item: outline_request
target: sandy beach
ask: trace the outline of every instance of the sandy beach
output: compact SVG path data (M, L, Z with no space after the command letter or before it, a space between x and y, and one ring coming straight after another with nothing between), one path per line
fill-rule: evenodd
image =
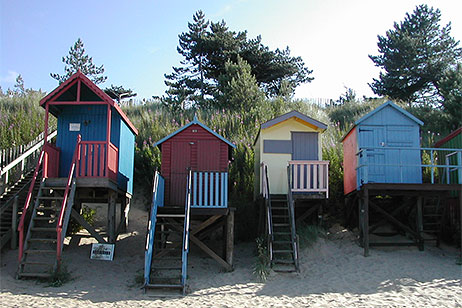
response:
M352 234L340 228L333 228L327 239L322 239L312 246L301 251L301 273L272 273L265 283L258 282L252 272L255 259L253 243L237 243L235 249L235 271L226 273L222 271L218 264L193 247L190 253L188 279L188 296L165 296L154 290L145 294L135 282L142 274L144 258L144 238L147 213L142 209L134 207L130 213L131 220L129 232L120 236L116 247L114 261L96 261L89 258L92 239L83 238L78 242L74 241L64 250L64 262L71 273L72 280L60 287L51 287L33 280L18 280L14 279L17 263L17 250L7 250L1 253L0 307L131 307L313 307L462 307L462 267L456 264L457 250L453 248L437 248L429 244L422 253L414 247L402 248L372 249L370 257L362 257L362 250L356 243Z

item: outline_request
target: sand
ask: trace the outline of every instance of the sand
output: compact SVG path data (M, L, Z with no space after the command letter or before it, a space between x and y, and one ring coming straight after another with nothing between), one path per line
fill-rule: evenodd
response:
M254 247L253 243L238 243L235 248L235 271L226 273L212 259L205 257L198 249L192 248L189 263L188 295L183 297L175 294L158 297L163 294L153 290L145 294L135 280L142 276L144 257L144 239L147 214L144 210L136 207L131 210L129 232L120 237L116 247L114 261L96 261L89 258L92 239L82 238L77 245L75 240L64 250L64 261L73 279L60 287L51 287L33 280L15 280L17 250L8 250L1 253L0 294L0 307L131 307L275 307L462 307L462 267L456 264L457 250L448 248L442 249L428 245L422 253L414 247L404 248L371 249L371 255L366 258L362 256L362 250L356 243L353 235L337 226L326 239L322 239L312 246L301 251L300 273L272 273L265 283L259 282L251 272L255 262Z

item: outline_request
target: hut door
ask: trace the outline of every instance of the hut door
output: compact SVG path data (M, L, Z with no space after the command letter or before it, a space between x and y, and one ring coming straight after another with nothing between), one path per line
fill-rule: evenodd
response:
M187 142L172 142L171 167L170 194L170 204L173 205L181 206L185 204L186 185L188 172L188 168L191 168L191 145Z
M292 160L319 160L318 155L318 133L310 132L292 132Z
M214 140L199 140L198 142L197 171L220 171L220 141Z
M360 164L364 163L368 165L367 181L370 182L380 183L384 183L386 179L385 172L385 167L383 166L385 163L385 154L384 150L378 149L376 147L384 147L386 143L384 131L384 127L366 126L361 126L359 129L359 147L374 147L377 149L368 149L367 152L366 160L360 160ZM360 169L360 178L365 180L366 173L364 167Z

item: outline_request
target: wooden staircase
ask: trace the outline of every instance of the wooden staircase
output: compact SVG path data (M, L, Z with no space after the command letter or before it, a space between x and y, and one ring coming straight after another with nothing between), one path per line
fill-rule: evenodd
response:
M32 277L37 278L49 278L58 267L58 250L62 249L62 243L58 246L58 234L57 227L60 216L64 208L69 214L72 207L76 186L74 181L71 187L67 203L68 207L62 207L66 189L66 186L47 186L45 179L42 179L34 204L26 237L24 243L24 251L20 261L17 276L20 278ZM62 239L64 238L70 215L63 213L64 221L63 235Z
M30 184L34 174L33 169L18 181L9 189L0 196L0 249L10 240L18 241L12 237L17 237L16 232L16 228L18 223L18 219L22 212L22 208L25 202ZM32 194L35 196L38 191L38 187L35 187ZM13 249L15 248L12 244Z
M292 238L292 231L296 227L291 223L290 214L290 210L288 204L287 195L272 195L271 198L271 208L270 206L272 221L271 225L273 229L272 232L271 256L272 254L271 265L274 271L278 271L291 272L298 271L298 252L296 238Z
M440 237L442 230L442 221L444 214L444 207L442 203L441 197L424 197L422 207L422 227L423 237L424 241L435 241L437 246L439 246Z
M292 272L299 271L298 239L296 233L294 206L294 202L292 196L290 178L290 165L287 169L288 175L288 195L278 195L270 194L270 190L267 167L266 163L262 163L261 167L263 197L265 201L266 222L267 228L268 249L270 264L274 271L285 272Z
M189 237L190 217L191 195L191 173L189 174L185 208L163 208L164 180L162 176L156 172L153 191L153 198L147 236L145 258L144 289L180 289L184 296L186 289L187 267L187 258L189 250ZM162 207L161 211L158 207Z

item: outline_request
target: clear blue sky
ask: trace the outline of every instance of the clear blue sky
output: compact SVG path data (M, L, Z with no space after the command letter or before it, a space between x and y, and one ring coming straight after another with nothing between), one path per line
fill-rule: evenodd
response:
M187 31L187 24L197 10L202 9L208 19L214 21L225 20L231 30L238 31L247 30L249 38L262 35L263 43L274 49L289 46L293 56L301 56L309 68L313 70L314 81L297 89L296 98L336 98L345 91L345 86L355 89L359 95L373 95L367 84L380 73L369 58L367 54L377 54L377 34L383 35L393 26L393 22L403 20L406 12L411 12L417 4L426 3L442 10L442 24L452 21L452 35L458 40L462 39L462 0L423 1L407 0L376 1L372 0L288 0L284 1L276 0L141 1L94 0L90 1L0 0L0 84L3 90L13 86L17 74L21 74L27 88L41 89L48 92L57 87L57 82L49 76L51 72L64 73L64 65L60 60L79 37L83 40L87 54L93 57L93 62L97 65L103 64L108 80L102 87L114 84L134 89L139 98L148 98L154 95L162 95L165 90L163 74L171 72L171 66L178 66L181 59L176 50L179 33Z

